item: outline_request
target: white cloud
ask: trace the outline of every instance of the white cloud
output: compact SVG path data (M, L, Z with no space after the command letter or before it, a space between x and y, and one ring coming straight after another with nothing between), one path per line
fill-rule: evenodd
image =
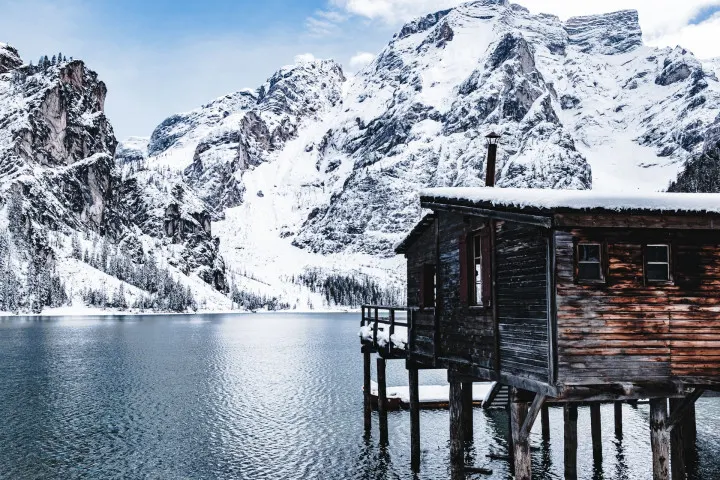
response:
M316 57L311 53L303 53L305 54L300 54L295 56L293 61L297 64L309 63L315 61Z
M330 4L335 7L346 11L351 14L373 19L378 19L391 24L405 22L415 17L428 14L436 11L456 6L466 2L468 0L330 0Z
M707 20L697 25L686 25L675 31L655 38L647 41L648 44L656 46L673 46L678 45L690 49L699 59L706 59L720 57L720 15L716 15Z
M359 52L351 57L348 64L351 70L357 71L360 70L369 64L375 59L376 55L372 53L366 52Z

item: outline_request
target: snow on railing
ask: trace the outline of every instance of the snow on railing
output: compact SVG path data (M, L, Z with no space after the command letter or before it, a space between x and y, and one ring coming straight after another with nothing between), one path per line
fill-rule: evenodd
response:
M371 345L376 348L387 349L390 354L395 350L405 351L408 349L409 323L411 314L411 310L405 307L362 306L361 312L361 322L360 329L358 333L362 343Z

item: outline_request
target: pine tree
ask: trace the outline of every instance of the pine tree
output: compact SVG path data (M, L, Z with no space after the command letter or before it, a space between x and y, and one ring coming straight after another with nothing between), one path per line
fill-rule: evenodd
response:
M71 245L71 257L81 261L83 254L78 234L76 233L72 236Z
M23 199L18 188L13 188L10 193L7 205L7 214L10 232L16 235L23 235Z
M54 54L51 60L51 65L56 65L57 63L57 58Z

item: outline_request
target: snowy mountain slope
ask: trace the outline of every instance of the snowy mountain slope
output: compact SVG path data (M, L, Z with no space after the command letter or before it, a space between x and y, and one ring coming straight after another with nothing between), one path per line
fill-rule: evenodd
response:
M409 24L349 86L342 111L337 113L336 126L323 141L328 147L307 160L329 170L340 163L353 165L330 186L333 199L314 213L295 238L295 244L319 252L356 251L389 252L391 244L417 219L416 192L420 186L478 185L483 179L484 134L492 130L502 134L498 186L658 190L666 188L684 162L701 151L703 140L720 107L718 81L704 74L697 59L682 49L654 49L640 45L637 13L625 12L571 19L564 23L550 15L532 15L523 8L503 1L478 1Z
M138 164L142 162L148 158L148 151L149 137L130 137L122 141L118 142L114 155L116 163L120 166L133 163Z
M503 0L480 0L423 17L406 24L369 66L349 79L333 61L311 61L281 69L257 90L236 92L186 114L170 116L152 134L146 168L183 182L203 201L215 208L213 228L229 273L240 287L266 295L276 295L299 309L324 301L296 280L308 271L369 276L388 286L399 285L403 277L402 260L394 257L391 248L421 216L416 194L421 187L482 185L484 181L485 134L494 131L502 134L497 182L498 186L656 191L666 189L679 173L692 180L683 167L714 147L720 136L720 89L715 60L703 64L682 48L653 49L644 45L636 11L572 18L565 22L549 14L532 15L526 9Z

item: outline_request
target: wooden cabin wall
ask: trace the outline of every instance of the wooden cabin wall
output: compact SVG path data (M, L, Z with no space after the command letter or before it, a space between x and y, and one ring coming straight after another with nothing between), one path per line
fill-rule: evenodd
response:
M545 383L549 382L550 366L549 332L548 287L548 230L541 227L511 222L497 222L495 240L496 269L495 273L497 310L499 333L500 369L502 373L528 378Z
M469 363L487 369L494 369L494 329L491 309L471 308L466 303L461 302L460 289L460 238L481 227L485 222L483 218L466 216L462 214L442 211L438 213L439 254L438 283L438 337L439 347L438 356L450 361Z
M423 285L424 265L436 265L436 231L435 224L427 227L423 233L418 237L406 251L407 265L407 306L417 308L421 307L421 296L420 292ZM414 313L412 337L410 342L411 350L410 354L417 357L416 361L425 362L434 359L434 354L435 308L424 308Z
M599 384L613 382L628 382L681 380L691 383L720 383L720 233L690 231L574 229L555 233L557 326L558 330L558 381L567 384ZM606 242L607 260L606 283L598 285L578 285L574 279L574 239ZM669 285L645 284L643 270L643 246L647 243L671 243L674 283Z

